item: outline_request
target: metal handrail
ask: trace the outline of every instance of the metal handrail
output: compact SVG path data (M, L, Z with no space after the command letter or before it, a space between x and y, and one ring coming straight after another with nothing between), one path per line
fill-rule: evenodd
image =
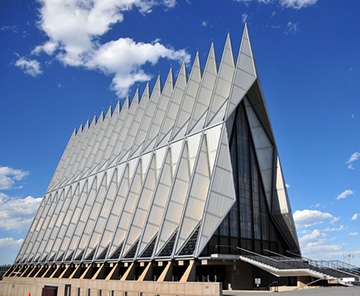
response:
M271 263L268 261L273 261L277 263L278 264L268 264L270 265L281 269L282 268L291 268L289 267L296 268L305 268L308 266L297 266L299 265L294 263L296 262L297 263L304 263L300 261L294 261L293 259L289 260L279 260L272 257L262 255L245 249L238 247L233 247L240 250L254 255L254 257L258 258L258 257L266 259L264 260L266 261L262 263ZM248 258L252 259L251 257Z
M289 260L295 261L299 261L299 259L296 259L292 257L289 257L279 253L266 249L263 250L266 251L266 252L274 254L281 257L287 258Z
M356 278L357 277L359 281L360 279L360 274L356 273L358 272L352 273L351 273L342 269L336 268L340 266L336 265L334 266L330 266L332 262L333 261L319 260L314 260L292 252L288 250L285 251L291 254L299 257L303 260L305 260L309 262L309 264L315 265L316 268L320 268L317 266L323 267L334 270L334 271L343 273L344 274L351 275L351 276ZM348 263L342 262L346 265Z

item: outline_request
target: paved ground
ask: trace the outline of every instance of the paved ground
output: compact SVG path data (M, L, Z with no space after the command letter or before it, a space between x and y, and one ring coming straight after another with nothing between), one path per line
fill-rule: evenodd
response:
M360 296L360 288L344 287L321 287L323 288L304 289L293 291L287 291L275 293L259 291L240 291L234 292L224 291L223 294L225 296L267 296L274 295L285 296L289 295L296 296L294 295L301 296L323 296L321 295L328 296Z

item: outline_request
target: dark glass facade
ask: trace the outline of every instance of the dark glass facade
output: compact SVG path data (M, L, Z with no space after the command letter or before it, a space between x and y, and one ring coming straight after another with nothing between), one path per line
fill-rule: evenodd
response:
M263 185L256 157L254 145L252 139L247 117L243 102L237 108L229 145L236 189L237 199L227 215L216 231L203 251L202 256L209 255L213 253L230 254L238 254L242 252L234 247L238 247L258 253L268 254L263 250L269 250L282 253L286 250L290 249L282 238L270 214L270 210L267 203Z

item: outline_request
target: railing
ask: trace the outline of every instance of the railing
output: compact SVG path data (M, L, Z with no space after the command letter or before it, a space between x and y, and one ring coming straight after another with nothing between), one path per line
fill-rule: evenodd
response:
M298 258L290 257L268 250L264 250L277 256L267 256L263 255L238 247L230 246L218 245L215 247L228 247L239 250L248 254L243 256L245 257L278 269L308 269L336 279L340 280L344 278L354 278L355 280L352 284L360 283L360 270L358 267L351 265L345 263L337 260L328 261L324 260L313 260L309 258L304 257L298 254L288 251L287 252L291 254L296 256Z
M329 261L325 260L313 260L297 254L290 251L286 251L289 253L297 256L301 259L299 260L304 260L308 261L310 265L314 267L316 271L334 276L338 278L346 278L353 277L357 280L355 281L360 281L360 274L359 267L354 266L338 260L333 260Z

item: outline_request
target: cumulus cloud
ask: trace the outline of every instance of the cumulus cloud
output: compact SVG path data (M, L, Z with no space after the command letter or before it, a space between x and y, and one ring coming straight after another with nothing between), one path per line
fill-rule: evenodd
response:
M331 256L329 255L333 253L325 253L328 252L333 252L341 249L340 245L333 244L329 244L330 239L327 239L327 234L317 229L316 229L311 232L305 235L299 239L299 240L301 247L302 253L306 256L313 258L319 256Z
M0 238L0 247L13 248L11 247L17 248L21 246L23 242L23 239L15 240L12 238Z
M352 216L351 220L353 221L357 220L357 219L359 215L360 214L356 213Z
M357 236L358 234L358 232L353 232L349 233L349 236Z
M277 0L279 1L271 0L234 0L234 1L243 3L246 5L253 1L255 1L259 3L267 4L271 4L275 2L277 2L281 5L280 6L287 8L299 9L304 8L308 6L316 4L317 0Z
M293 215L294 220L297 228L305 228L322 223L326 220L330 220L331 218L331 222L335 222L334 219L335 219L339 220L329 213L325 213L317 210L310 210L306 209L301 211L297 210Z
M23 199L21 198L12 198L0 192L0 229L11 230L16 230L20 231L27 230L41 202L42 198L36 198L29 196Z
M0 190L8 189L12 189L14 186L16 181L20 181L26 176L30 173L29 172L21 170L11 168L6 166L4 167L0 166Z
M40 63L36 60L32 59L27 59L24 57L20 57L15 63L15 65L24 71L24 73L33 77L37 77L38 75L42 74L42 71L40 67Z
M141 69L141 65L142 65L148 62L153 65L156 64L159 58L166 58L176 60L181 60L185 58L185 62L189 62L189 57L184 50L175 51L164 46L157 41L150 44L148 43L135 43L131 38L122 38L115 41L110 41L99 48L94 54L91 60L87 61L87 67L101 70L102 71L107 74L113 74L112 88L121 96L125 95L128 88L137 81L143 82L152 78Z
M49 39L44 44L36 46L32 53L37 55L43 52L49 55L54 55L66 66L82 67L93 70L99 70L113 77L111 88L120 96L125 96L128 90L134 83L148 80L152 77L141 68L148 63L154 66L160 58L189 62L191 56L184 50L178 50L162 45L159 40L149 43L136 42L129 38L120 38L101 44L101 37L112 29L115 24L120 23L124 20L124 14L128 11L136 9L144 15L151 13L153 8L160 5L168 9L173 8L176 4L176 0L71 0L63 1L41 0L39 27L47 34Z
M338 200L347 198L348 196L353 194L355 193L351 190L345 190L345 191L338 195L336 198Z
M346 163L347 165L348 163L348 168L350 169L354 169L352 170L356 169L353 167L353 162L357 161L360 157L360 153L358 152L356 152L352 154L349 159Z

